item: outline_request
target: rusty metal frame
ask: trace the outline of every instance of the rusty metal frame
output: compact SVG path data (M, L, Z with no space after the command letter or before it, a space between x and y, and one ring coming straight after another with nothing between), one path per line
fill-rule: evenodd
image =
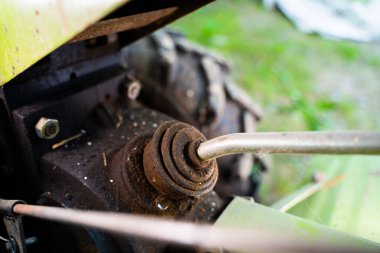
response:
M153 1L141 0L85 0L81 1L71 0L40 0L36 1L20 0L5 0L0 2L0 85L3 85L18 75L26 69L68 41L72 42L91 38L116 32L125 31L125 43L131 42L214 0L194 0L190 1L176 0ZM95 24L98 19L102 21ZM114 11L123 5L118 11Z

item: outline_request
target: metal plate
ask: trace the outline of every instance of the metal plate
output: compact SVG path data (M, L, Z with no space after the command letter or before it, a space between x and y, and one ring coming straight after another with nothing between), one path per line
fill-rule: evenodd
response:
M70 39L89 26L129 0L55 0L0 0L0 85L2 85L11 79L37 61Z

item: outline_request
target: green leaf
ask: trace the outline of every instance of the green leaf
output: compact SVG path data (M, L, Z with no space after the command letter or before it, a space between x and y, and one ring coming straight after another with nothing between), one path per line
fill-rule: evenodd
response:
M379 199L380 193L380 157L341 157L332 159L333 163L329 167L317 169L322 171L330 178L343 173L343 179L335 186L317 193L290 210L290 213L331 227L343 231L348 232L361 237L378 242L380 242L380 211L380 203ZM313 165L318 167L318 161Z

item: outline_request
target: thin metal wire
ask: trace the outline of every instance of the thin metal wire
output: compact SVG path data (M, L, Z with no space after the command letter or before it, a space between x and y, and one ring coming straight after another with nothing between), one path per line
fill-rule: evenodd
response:
M108 212L83 211L53 207L36 206L21 204L17 204L13 210L15 213L53 221L84 226L124 235L134 236L174 243L187 245L198 246L205 249L216 249L221 248L232 251L245 252L286 252L306 252L310 253L349 252L376 252L375 248L371 248L367 243L364 248L360 248L341 244L333 244L326 242L313 242L300 238L292 237L283 233L270 232L259 229L237 229L213 227L210 225L203 225L192 223L175 221L129 214L120 214Z
M9 240L1 236L0 235L0 240L7 242L9 242Z
M380 155L380 133L376 132L288 132L284 133L278 132L269 133L261 132L256 133L240 133L222 136L213 139L205 142L201 143L197 151L199 156L203 160L209 160L228 155L244 153L269 154L277 153L288 154L351 154Z

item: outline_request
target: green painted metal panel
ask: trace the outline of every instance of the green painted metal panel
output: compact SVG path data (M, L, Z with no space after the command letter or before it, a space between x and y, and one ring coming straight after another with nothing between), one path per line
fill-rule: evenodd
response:
M334 157L332 164L325 168L320 166L317 159L311 166L315 167L317 171L323 171L329 179L342 173L343 179L335 186L321 191L292 208L289 212L298 216L326 225L335 229L343 231L380 243L380 157L370 157L353 156L349 157Z
M124 3L129 0L0 0L0 85L4 84L49 53L63 44L80 32Z
M353 245L369 249L380 250L380 245L376 243L347 234L299 217L289 214L281 212L275 209L260 205L248 200L242 198L236 197L232 201L227 207L218 219L215 224L216 227L224 227L242 229L258 229L261 231L270 233L283 234L287 236L316 243L325 243L349 245Z

